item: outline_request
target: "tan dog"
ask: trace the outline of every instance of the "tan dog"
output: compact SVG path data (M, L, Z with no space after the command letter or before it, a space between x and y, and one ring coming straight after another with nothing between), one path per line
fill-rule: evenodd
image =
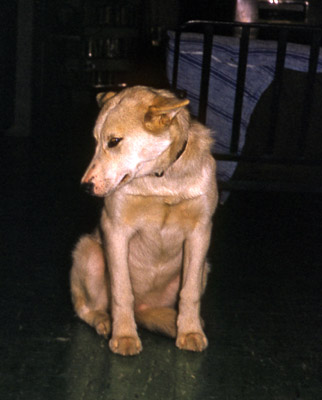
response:
M94 130L94 135L97 143L95 155L81 181L93 195L104 197L104 205L99 228L91 235L85 235L79 241L73 253L73 264L71 272L71 287L73 304L79 317L95 328L98 333L107 337L111 333L109 344L111 351L124 355L135 355L143 348L137 332L136 323L149 329L161 332L176 338L176 345L181 349L201 351L207 347L207 339L203 331L200 316L200 300L206 284L208 269L206 257L210 239L213 215L218 199L215 178L215 162L210 152L211 140L208 129L196 122L192 122L185 107L190 101L176 98L171 92L144 87L132 87L118 93L104 93L97 96L101 109ZM109 310L112 316L112 333Z

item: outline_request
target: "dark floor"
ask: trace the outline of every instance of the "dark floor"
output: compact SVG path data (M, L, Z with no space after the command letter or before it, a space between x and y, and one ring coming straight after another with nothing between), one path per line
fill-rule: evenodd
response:
M85 124L74 115L64 128L61 122L35 135L31 139L1 138L0 210L1 220L1 299L0 308L1 328L0 398L37 400L62 399L103 399L128 400L133 399L304 400L322 399L322 263L321 258L322 196L301 194L234 193L216 214L210 255L212 272L202 307L210 346L202 355L177 350L174 341L145 331L140 332L145 350L137 357L127 358L111 354L106 341L74 316L69 297L68 282L71 249L78 236L95 225L101 202L84 194L79 190L79 179L90 158L93 146L89 137L93 118L90 112Z

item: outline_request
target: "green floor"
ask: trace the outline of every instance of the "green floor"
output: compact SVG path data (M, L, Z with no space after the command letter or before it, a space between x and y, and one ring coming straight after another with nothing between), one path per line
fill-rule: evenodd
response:
M71 249L79 234L95 225L99 206L97 200L82 194L79 188L79 177L90 156L88 146L61 146L59 139L40 144L23 140L2 140L1 171L1 239L1 290L0 315L1 327L0 398L36 400L93 399L129 400L133 399L304 400L322 399L322 249L321 245L322 195L233 193L224 206L219 208L215 218L213 237L209 255L212 271L202 310L210 347L201 355L177 350L173 340L140 330L144 350L139 356L127 358L111 354L104 339L75 317L69 300L68 279Z

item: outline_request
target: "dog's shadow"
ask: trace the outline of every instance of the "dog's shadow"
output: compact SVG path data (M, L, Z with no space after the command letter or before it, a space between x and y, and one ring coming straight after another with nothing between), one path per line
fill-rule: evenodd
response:
M99 337L93 329L79 321L75 321L72 327L70 346L65 358L64 375L66 379L66 400L77 400L81 398L114 399L138 399L143 398L164 400L185 398L189 399L200 398L200 387L197 383L201 380L202 366L206 356L205 352L197 353L179 350L175 346L175 341L140 329L140 336L144 347L141 354L131 357L125 357L113 354L108 347L108 342L103 338Z

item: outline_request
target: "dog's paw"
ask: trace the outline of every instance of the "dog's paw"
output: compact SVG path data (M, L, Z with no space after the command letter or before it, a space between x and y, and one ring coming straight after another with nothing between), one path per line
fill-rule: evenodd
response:
M96 324L95 328L98 334L104 336L102 337L107 338L109 335L111 331L111 326L110 319L108 318L105 319L100 321Z
M205 350L208 345L208 341L205 335L201 332L190 332L192 333L187 333L179 334L176 341L176 345L179 349L192 351L199 352Z
M120 336L116 337L112 337L109 343L109 346L112 352L125 356L130 356L138 354L142 351L142 345L140 339L136 336Z

